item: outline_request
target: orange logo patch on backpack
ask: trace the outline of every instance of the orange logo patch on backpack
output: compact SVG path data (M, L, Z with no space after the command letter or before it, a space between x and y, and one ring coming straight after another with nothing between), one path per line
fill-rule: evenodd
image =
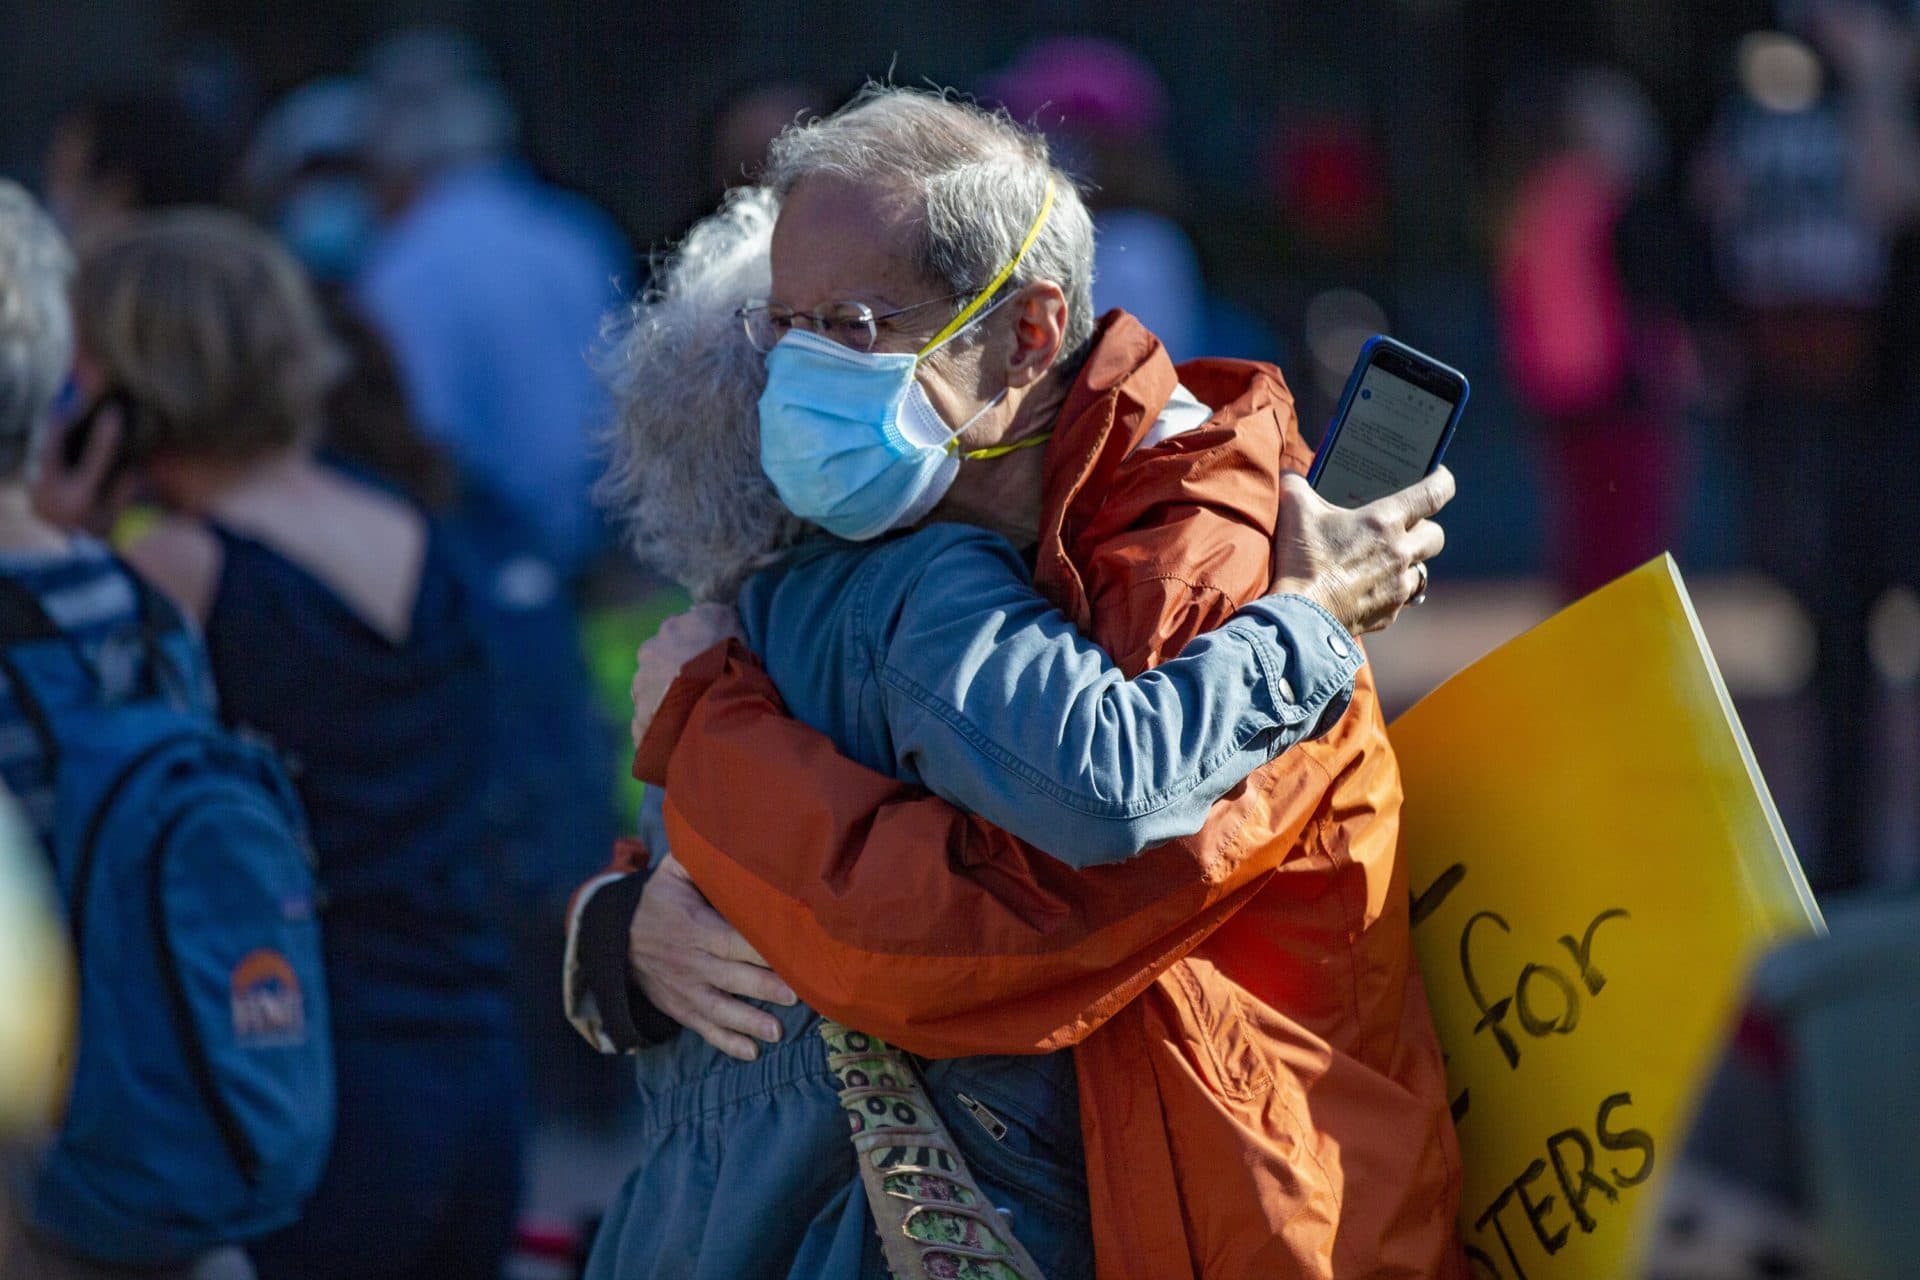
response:
M236 1039L245 1046L260 1047L299 1043L306 1037L302 993L297 976L285 957L276 950L264 948L251 952L236 965L231 976L231 1012Z

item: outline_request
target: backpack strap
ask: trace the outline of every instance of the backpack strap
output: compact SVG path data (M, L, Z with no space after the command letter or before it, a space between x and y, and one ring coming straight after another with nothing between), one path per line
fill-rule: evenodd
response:
M49 715L32 681L23 672L10 651L19 646L66 640L63 632L46 611L37 594L12 575L0 574L0 670L4 671L18 705L41 750L51 777L57 775L60 749ZM75 667L84 678L91 679L91 673L76 652L71 654Z
M133 587L142 645L161 693L176 708L206 711L204 692L188 662L184 662L177 651L183 637L191 637L192 629L184 614L174 602L123 560L116 557L116 562Z
M36 685L13 650L23 645L56 644L75 678L85 687L98 688L97 674L65 631L50 617L36 592L14 577L0 573L0 671L4 671L23 714L40 747L51 773L57 773L60 753L50 714ZM142 645L159 691L172 705L184 709L204 710L204 697L192 671L174 654L178 638L191 630L179 610L121 559L114 562L133 590Z
M169 598L146 581L138 571L116 557L116 561L133 585L143 636L151 642L158 642L161 638L188 629L184 616Z
M889 1270L896 1280L927 1280L931 1277L963 1274L987 1280L1043 1280L1039 1268L980 1189L906 1055L883 1041L823 1017L818 1027L843 1108L850 1118L857 1163Z
M15 577L0 573L0 647L65 638L65 633L46 611L38 595ZM164 638L188 630L185 619L175 605L123 560L116 556L114 563L132 587L142 637L148 648L157 650Z

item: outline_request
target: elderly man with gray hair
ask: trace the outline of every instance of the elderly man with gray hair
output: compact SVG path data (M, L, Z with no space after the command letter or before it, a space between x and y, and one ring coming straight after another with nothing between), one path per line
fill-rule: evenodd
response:
M1435 1275L1459 1265L1450 1226L1457 1185L1439 1056L1407 941L1405 886L1394 848L1398 782L1353 633L1385 624L1417 588L1451 484L1445 475L1360 513L1333 510L1284 473L1307 462L1277 371L1223 360L1173 367L1152 337L1125 315L1089 316L1090 226L1077 194L1031 133L938 95L882 88L776 143L761 220L779 203L765 267L750 247L715 255L697 233L632 331L621 398L631 481L727 445L667 446L701 420L659 421L665 381L711 375L715 365L663 353L690 327L654 324L676 296L708 316L770 268L768 296L740 308L748 339L769 353L757 410L761 469L790 510L828 531L747 580L740 616L765 673L736 645L700 652L650 714L669 677L724 629L683 621L644 656L637 686L638 772L666 784L665 831L623 857L654 872L596 881L579 897L569 976L575 1014L602 1047L636 1047L674 1016L741 1064L682 1034L641 1059L655 1135L595 1254L603 1275L767 1275L1032 1274L1011 1233L1051 1275ZM834 1020L814 1027L759 960ZM741 264L725 284L690 287L703 261ZM703 915L687 871L752 946ZM758 523L769 553L795 531L771 516ZM856 1115L857 1166L832 1099ZM925 1056L912 1067L870 1035Z

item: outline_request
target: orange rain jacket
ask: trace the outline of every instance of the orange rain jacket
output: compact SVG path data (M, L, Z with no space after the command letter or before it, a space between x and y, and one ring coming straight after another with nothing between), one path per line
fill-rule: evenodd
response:
M1454 1226L1460 1179L1440 1055L1410 944L1406 871L1395 853L1401 790L1370 675L1363 666L1349 711L1325 738L1293 747L1216 804L1203 831L1119 865L1077 871L923 791L840 758L828 738L787 717L772 683L741 646L728 644L698 657L671 689L636 759L636 775L664 785L671 848L709 898L814 1009L929 1057L1074 1049L1100 1280L1175 1280L1179 1277L1424 1277L1465 1275ZM1132 318L1113 312L1067 399L1045 458L1045 507L1035 583L1131 675L1171 655L1266 589L1280 473L1309 463L1279 371L1246 362L1198 361L1175 368L1156 340ZM1135 453L1179 381L1217 412L1206 425Z

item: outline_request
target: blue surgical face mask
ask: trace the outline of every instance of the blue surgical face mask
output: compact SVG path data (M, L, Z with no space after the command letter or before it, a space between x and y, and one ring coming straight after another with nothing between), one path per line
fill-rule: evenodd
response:
M1005 388L958 428L949 425L934 408L915 372L939 348L987 317L1004 299L985 305L1026 254L1052 207L1053 187L1016 256L958 316L917 353L860 352L806 330L790 330L767 355L768 382L759 402L761 466L790 511L840 537L862 541L922 520L950 489L963 459L985 459L1046 442L1047 434L1030 437L1011 445L961 452L958 437L1005 398Z
M364 184L350 176L309 178L295 190L279 212L278 227L282 239L315 279L327 284L348 281L357 272L378 230L378 216L373 197Z
M1004 389L963 425L953 429L940 417L914 373L920 358L913 354L862 353L808 331L789 331L768 355L768 383L759 403L762 466L786 506L795 514L847 539L864 540L919 521L940 501L952 484L962 459L991 451L959 452L956 438L1005 397Z

